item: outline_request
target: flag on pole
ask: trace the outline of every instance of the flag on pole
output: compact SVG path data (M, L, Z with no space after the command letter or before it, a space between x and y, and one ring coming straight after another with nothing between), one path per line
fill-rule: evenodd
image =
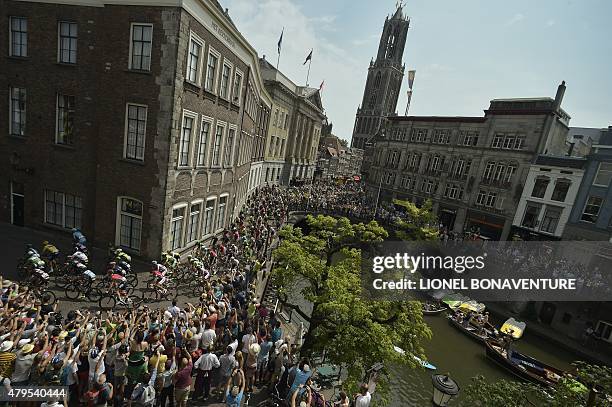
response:
M319 91L321 91L323 88L324 84L324 80L323 80L320 85L319 87Z
M303 64L304 65L309 61L313 58L312 57L313 49L311 49L310 53L308 55L305 60Z
M407 103L405 112L405 116L407 116L410 107L412 94L413 92L412 90L408 90L407 95Z
M412 89L415 77L416 72L415 70L412 70L408 71L408 81L409 89Z
M279 54L281 53L282 41L283 40L284 26L283 28L280 37L278 41L277 47L278 53Z

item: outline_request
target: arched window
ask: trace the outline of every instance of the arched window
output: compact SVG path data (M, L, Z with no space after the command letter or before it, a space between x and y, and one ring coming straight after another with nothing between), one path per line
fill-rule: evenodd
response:
M537 198L543 198L546 192L548 186L550 182L550 178L543 176L538 176L535 181L531 196Z
M117 211L116 244L118 246L138 252L140 251L143 213L143 203L135 198L125 197L118 197L117 204Z
M551 200L562 202L565 201L568 191L571 185L571 180L565 178L561 178L556 181L554 189L552 193Z

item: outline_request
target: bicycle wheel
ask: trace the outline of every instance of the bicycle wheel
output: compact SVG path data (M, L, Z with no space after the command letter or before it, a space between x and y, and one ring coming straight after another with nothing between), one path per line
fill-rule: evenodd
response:
M72 280L68 275L64 274L59 274L55 276L55 281L54 281L56 286L61 289L65 289L72 281Z
M135 309L139 307L142 304L143 300L143 299L136 295L129 295L128 298L128 304L129 304L128 308L131 309Z
M66 285L65 290L65 294L66 298L73 301L78 299L81 295L81 286L75 283L71 283Z
M102 310L109 310L114 308L116 304L116 300L114 296L110 295L104 295L106 296L102 296L99 300L99 305Z
M102 292L95 287L94 286L90 286L87 290L85 294L89 301L93 302L97 302L101 299L102 295Z
M177 287L168 287L165 293L166 294L161 295L161 297L171 301L172 300L176 299L178 295L178 291Z
M55 293L52 291L48 290L44 290L40 292L40 296L41 298L46 297L48 298L48 302L46 302L50 305L54 305L57 301L57 298Z
M138 277L136 273L131 273L126 276L127 283L132 286L135 287L138 285Z

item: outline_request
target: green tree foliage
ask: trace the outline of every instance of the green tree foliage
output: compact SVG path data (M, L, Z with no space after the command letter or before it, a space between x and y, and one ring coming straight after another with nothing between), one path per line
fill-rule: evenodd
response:
M399 239L409 241L429 241L438 239L437 217L432 212L432 204L431 200L427 200L420 208L408 201L398 200L393 200L394 204L403 208L406 213L406 217L397 221L395 226L396 228L396 235Z
M590 388L594 386L598 391L598 397L592 400L592 407L612 407L611 398L604 398L606 394L611 394L612 369L604 366L591 365L584 362L575 362L574 365L577 369L573 378L564 378L552 389L525 383L503 380L493 383L488 383L483 376L473 377L472 382L464 392L464 396L461 406L472 407L521 407L530 406L571 407L581 407L589 405Z
M291 308L311 324L301 350L302 355L319 354L325 349L329 363L344 366L349 373L345 385L353 392L364 377L364 372L377 362L382 362L386 365L401 364L410 367L418 367L412 355L424 357L421 341L431 336L431 332L423 320L420 303L403 301L371 301L365 297L361 277L361 248L366 245L383 242L388 233L374 221L367 224L352 224L345 218L338 219L320 215L316 217L308 216L310 235L303 235L301 229L289 226L280 230L281 243L274 253L275 266L273 270L274 283L279 288L279 296L285 307ZM291 301L300 295L313 304L312 313L306 312ZM383 372L378 381L377 393L385 394L387 378ZM394 350L394 344L407 351L403 356Z

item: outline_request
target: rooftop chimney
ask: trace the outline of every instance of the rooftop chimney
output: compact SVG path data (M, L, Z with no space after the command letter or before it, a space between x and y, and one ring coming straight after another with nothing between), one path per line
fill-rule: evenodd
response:
M562 81L562 82L558 87L558 89L555 98L554 107L556 111L560 108L563 98L566 89L565 82L566 81Z

